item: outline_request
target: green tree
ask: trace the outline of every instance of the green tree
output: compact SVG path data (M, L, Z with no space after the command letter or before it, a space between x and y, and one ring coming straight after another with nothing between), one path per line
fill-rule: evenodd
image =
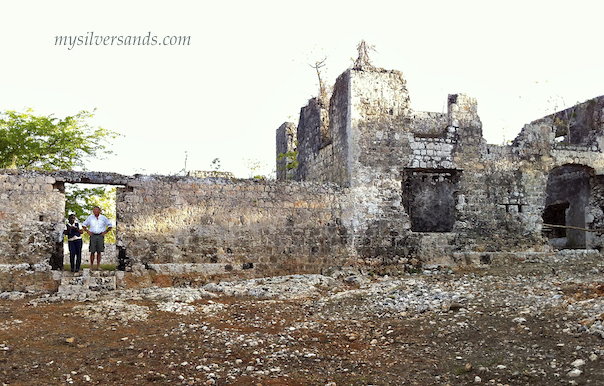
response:
M38 169L47 170L85 168L85 161L90 158L99 158L112 153L106 146L110 140L119 136L115 132L98 127L93 127L87 122L94 117L94 112L81 111L74 115L60 119L52 115L44 116L35 115L32 109L22 112L8 110L0 113L0 168ZM66 191L65 216L73 212L81 222L91 213L93 206L98 205L109 218L115 221L115 188L107 190L103 187L91 188L81 188L74 186ZM110 242L116 238L113 231L106 240Z
M94 202L94 198L105 194L105 187L86 188L82 188L75 185L71 185L66 188L65 197L66 195L65 210L65 217L67 218L69 214L74 213L79 220L83 221L86 217L92 213L92 208L96 205Z
M105 148L108 141L118 136L115 132L98 127L91 127L87 121L94 116L94 112L81 111L73 116L69 116L63 119L56 118L51 115L45 116L34 115L33 110L30 109L23 113L9 110L0 113L0 168L31 168L47 170L65 169L69 170L78 167L84 168L85 160L89 158L101 157L113 153Z

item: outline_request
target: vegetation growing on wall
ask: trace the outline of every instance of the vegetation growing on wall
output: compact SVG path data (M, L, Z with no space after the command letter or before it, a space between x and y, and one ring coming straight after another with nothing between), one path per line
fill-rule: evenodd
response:
M358 56L353 65L353 69L358 70L369 69L373 69L375 68L371 63L369 56L369 51L376 51L374 45L368 45L364 40L360 40L362 41L357 45Z
M296 150L292 150L285 153L279 153L277 160L279 161L286 160L285 167L281 167L280 170L285 170L287 171L292 170L297 168L299 164L298 159L298 151Z

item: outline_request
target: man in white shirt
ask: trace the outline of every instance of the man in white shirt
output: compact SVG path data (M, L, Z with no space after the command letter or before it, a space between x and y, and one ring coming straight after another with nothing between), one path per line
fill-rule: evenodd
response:
M100 213L101 209L96 205L93 209L93 214L86 219L82 225L84 229L90 236L90 242L89 247L91 263L91 271L93 269L95 252L97 259L97 270L100 270L101 253L104 252L104 236L112 229L112 225L109 219Z

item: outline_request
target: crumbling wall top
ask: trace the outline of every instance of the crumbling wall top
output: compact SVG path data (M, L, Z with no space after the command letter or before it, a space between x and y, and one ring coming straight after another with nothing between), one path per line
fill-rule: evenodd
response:
M540 118L524 126L522 130L514 141L515 146L533 140L544 141L556 147L567 146L578 146L589 147L598 146L604 132L604 96L600 96L571 107ZM543 130L544 127L548 127L549 131L546 135L534 133L537 130Z
M24 177L28 177L45 176L53 178L56 181L68 183L86 183L93 184L116 185L125 185L135 177L123 175L117 173L105 172L81 171L62 170L48 171L29 169L0 169L0 174L5 175L16 175Z

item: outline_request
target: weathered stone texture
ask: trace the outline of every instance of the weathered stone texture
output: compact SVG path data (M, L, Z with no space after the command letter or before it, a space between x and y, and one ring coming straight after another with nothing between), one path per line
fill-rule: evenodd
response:
M581 195L565 195L572 203L570 211L561 214L565 226L584 228L604 223L599 197L600 181L604 159L602 155L604 98L600 97L533 122L526 126L510 146L487 145L482 136L482 124L478 115L476 100L463 94L448 95L448 113L416 112L411 109L405 80L400 72L366 68L362 70L347 70L337 79L329 110L330 133L334 140L330 152L339 155L336 165L345 165L346 173L333 173L332 165L316 153L300 147L301 173L293 176L300 180L332 181L348 187L344 222L351 231L351 247L360 258L388 262L443 261L443 256L488 251L541 251L553 247L596 247L602 244L601 235L580 230L569 231L569 237L557 242L544 233L544 215L554 197L563 189L551 185L550 173L567 164L578 165L593 171L589 180L583 177ZM316 133L298 128L297 137L301 143L317 143Z
M297 149L297 130L295 124L290 122L286 122L279 127L277 135L276 150L276 172L278 180L289 180L293 179L294 171L298 169L293 167L293 163L297 161L297 156L295 156Z
M347 230L341 225L341 213L339 201L339 188L305 183L280 183L252 180L233 180L214 178L203 179L150 177L136 186L128 185L118 193L118 247L124 247L133 264L189 263L198 264L218 263L227 266L253 265L257 271L316 272L341 257L345 257Z
M301 110L298 127L286 122L277 131L278 181L238 180L231 175L212 172L193 172L188 176L123 176L112 173L0 171L0 288L32 288L31 273L42 275L38 288L53 288L49 267L58 267L64 205L64 183L118 184L117 207L117 244L119 268L130 271L122 282L140 285L177 283L167 276L179 275L182 283L191 275L213 278L320 271L327 267L357 264L383 269L416 266L423 264L492 264L497 260L513 262L515 254L540 253L557 248L603 248L604 240L599 229L604 229L604 123L604 96L594 99L527 124L510 146L486 145L475 99L460 93L447 96L447 113L412 111L405 80L400 72L365 67L347 70L338 77L328 104L324 97L311 99ZM295 160L300 164L293 170L284 166Z
M50 263L50 256L55 255L62 241L57 234L57 230L63 224L64 202L64 196L53 185L57 181L52 177L29 172L4 171L0 178L0 264L18 264L25 263L33 265L42 262Z
M313 98L301 109L299 123L296 130L297 149L299 165L292 173L292 179L300 181L333 182L343 186L349 186L350 174L348 162L348 139L350 135L349 114L348 106L350 102L350 72L346 71L337 78L328 107L317 98ZM277 134L277 144L289 141L282 132Z

